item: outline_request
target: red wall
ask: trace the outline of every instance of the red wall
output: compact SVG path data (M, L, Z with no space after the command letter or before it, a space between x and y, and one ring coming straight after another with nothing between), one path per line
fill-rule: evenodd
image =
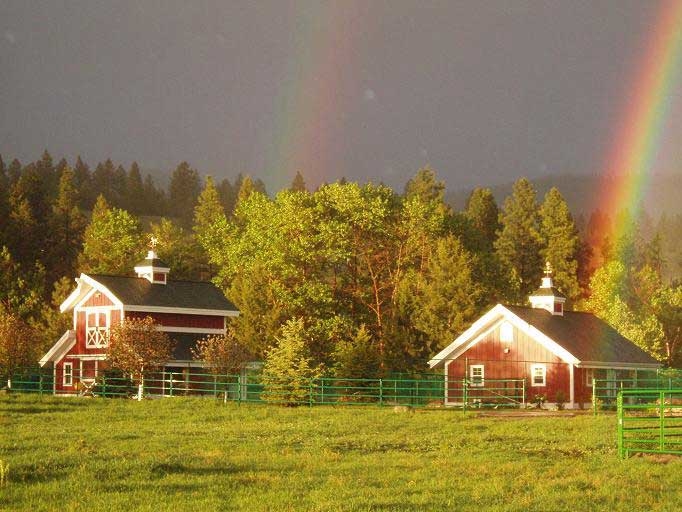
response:
M163 326L172 327L207 328L218 329L224 329L224 317L220 316L202 315L175 314L171 313L156 313L134 312L126 312L126 318L136 318L140 319L149 316L153 318L155 322Z
M544 394L549 402L554 402L557 391L562 390L567 402L570 396L570 374L569 365L556 356L526 334L514 327L513 342L501 342L498 327L487 335L448 366L448 380L460 381L466 376L467 368L473 365L484 365L484 379L526 379L526 394L530 402L535 394ZM531 365L536 363L545 364L547 369L546 378L546 386L531 386ZM455 391L452 396L459 396L459 391ZM507 347L509 351L505 353Z
M106 306L114 306L113 302L108 299L103 293L96 292L84 303L83 303L81 307Z

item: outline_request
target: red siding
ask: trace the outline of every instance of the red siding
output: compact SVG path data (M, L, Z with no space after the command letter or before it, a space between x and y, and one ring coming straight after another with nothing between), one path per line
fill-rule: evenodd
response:
M132 318L143 318L149 316L153 318L155 322L163 326L170 327L208 328L217 329L224 329L224 317L220 316L161 313L127 312L125 317Z
M105 295L99 292L95 292L81 307L106 306L114 306L113 302Z
M570 396L570 370L568 365L529 336L514 327L514 340L510 342L500 342L499 326L448 366L448 379L458 381L466 377L467 367L474 365L484 365L484 379L526 379L526 395L531 400L535 394L544 394L551 403L555 401L556 394L560 389L563 393L567 402ZM546 364L546 386L531 386L531 365L538 363Z

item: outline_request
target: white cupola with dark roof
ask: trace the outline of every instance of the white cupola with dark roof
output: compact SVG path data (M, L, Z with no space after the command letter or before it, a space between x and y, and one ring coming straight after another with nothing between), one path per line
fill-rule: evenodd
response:
M552 277L551 278L552 271L550 263L546 262L545 275L542 279L542 283L539 289L529 296L529 300L533 308L538 308L547 310L553 315L563 316L564 306L566 298L560 291L553 286Z
M159 240L152 236L150 243L150 249L148 252L146 259L136 264L134 269L138 277L146 279L153 284L161 284L165 285L167 282L167 277L170 270L169 266L159 258L155 251L158 241Z

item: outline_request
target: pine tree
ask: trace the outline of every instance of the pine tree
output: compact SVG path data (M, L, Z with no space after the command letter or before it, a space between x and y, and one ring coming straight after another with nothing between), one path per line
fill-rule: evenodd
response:
M514 185L512 193L505 201L503 211L500 216L501 228L499 235L494 244L497 256L511 274L512 281L516 284L518 290L508 298L518 303L524 303L527 299L528 295L538 287L544 266L542 260L542 239L539 232L540 222L536 197L536 193L531 183L525 178L520 178Z
M96 198L93 193L93 189L92 176L89 167L84 163L79 155L74 166L74 181L75 187L78 192L78 204L81 209L89 211L94 206L94 202Z
M580 244L576 227L571 214L565 201L560 193L556 188L552 188L546 195L540 209L540 233L543 240L542 258L551 264L554 282L558 289L572 301L576 300L580 293L577 273L578 267L578 259Z
M198 238L210 235L211 226L219 219L226 215L221 204L218 192L214 185L212 177L208 176L206 179L205 186L198 198L196 206L194 208L194 231Z
M223 179L217 187L221 205L222 205L224 211L227 216L232 216L236 205L237 195L237 191L228 179Z
M481 252L492 252L497 235L500 229L499 216L499 210L491 190L486 188L476 188L472 192L467 201L465 216L469 220L474 231L479 235Z
M404 194L405 198L419 197L425 202L436 200L442 202L444 197L445 187L444 183L436 179L436 172L428 166L419 170L414 177L409 180L405 186Z
M241 181L240 187L237 196L236 207L246 200L252 193L256 191L254 184L250 176L246 175Z
M337 343L332 357L334 361L333 367L335 376L342 379L377 379L381 374L381 361L376 346L364 325L361 325L350 340L344 340Z
M50 220L51 227L50 231L49 258L49 266L48 279L50 283L64 276L72 276L79 251L86 223L85 217L79 208L77 202L77 193L74 182L75 178L74 170L67 166L63 171L60 179L58 195L53 205L53 214Z
M198 196L200 192L200 179L197 171L191 168L188 163L183 161L176 168L171 177L171 181L169 187L169 213L179 219L182 226L187 227L191 226L194 208Z
M126 195L125 205L126 209L135 215L139 215L143 214L145 207L146 197L145 199L144 187L140 170L137 162L133 162L128 172L126 179Z
M295 176L290 186L289 190L296 192L308 192L305 181L300 171L297 171Z
M306 337L303 319L291 319L283 325L276 345L267 352L262 374L262 382L264 386L263 398L268 401L293 406L305 403L310 399L310 381L320 376L320 369L313 366L306 343Z

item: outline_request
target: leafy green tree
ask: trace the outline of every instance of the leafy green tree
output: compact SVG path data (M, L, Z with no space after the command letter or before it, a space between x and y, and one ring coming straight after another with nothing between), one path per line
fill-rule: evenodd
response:
M237 196L236 206L245 201L252 193L256 191L253 181L250 176L245 176L241 181Z
M554 284L573 302L579 297L580 291L577 274L578 268L578 254L580 246L577 230L568 206L560 193L556 188L552 188L546 195L540 209L540 234L543 240L542 257L552 265Z
M664 360L664 340L665 334L660 323L652 312L636 307L635 299L625 265L617 260L613 260L596 270L590 283L591 294L585 303L585 307L610 325L625 337L631 340L658 360Z
M530 182L524 177L515 182L511 196L506 198L503 210L500 216L501 228L499 235L494 244L496 253L503 264L511 272L512 280L517 283L517 291L510 299L518 303L524 303L527 299L528 295L538 287L544 266L541 252L543 248L542 239L540 232L540 221L536 199L536 193Z
M177 280L208 280L209 278L205 256L201 248L193 236L181 227L170 220L162 217L159 222L153 222L150 226L149 234L158 240L159 244L156 250L160 258L170 266L170 278Z
M6 377L7 381L7 389L11 389L12 385L12 378L16 372L23 368L35 366L38 359L36 338L37 338L35 330L26 323L17 315L9 312L0 305L0 373Z
M183 227L187 227L191 226L192 218L196 202L200 192L200 179L197 171L191 168L188 163L183 161L177 166L172 175L169 187L169 213L179 219L180 223Z
M127 212L116 208L110 208L104 197L99 196L95 205L90 223L85 229L83 246L83 250L79 257L78 266L82 272L126 275L133 272L135 263L140 259L143 254L144 242L138 220Z
M40 352L44 353L68 330L73 328L73 317L72 313L62 313L59 308L62 302L67 298L74 288L74 283L73 278L62 277L54 283L50 301L42 303L42 310L39 318L31 323L36 329L39 339Z
M0 252L0 306L7 312L18 316L26 321L38 319L43 301L45 277L45 269L38 261L32 266L25 268L14 260L7 247L1 247Z
M267 351L262 373L262 382L264 386L263 398L267 401L279 403L289 406L294 406L307 403L310 398L310 383L312 379L320 378L321 369L313 365L307 346L303 318L289 320L282 326L281 334L277 339L277 344Z
M252 356L245 346L238 341L234 333L234 329L229 329L224 335L209 336L203 339L198 342L196 348L192 350L193 357L198 360L202 361L215 373L237 373L243 368L245 364L252 360Z
M131 376L134 382L138 383L138 392L137 399L142 400L143 394L145 373L160 367L171 359L174 343L166 332L160 331L158 326L150 316L142 319L128 318L122 323L111 328L109 343L107 350L107 359L113 368L118 369Z

